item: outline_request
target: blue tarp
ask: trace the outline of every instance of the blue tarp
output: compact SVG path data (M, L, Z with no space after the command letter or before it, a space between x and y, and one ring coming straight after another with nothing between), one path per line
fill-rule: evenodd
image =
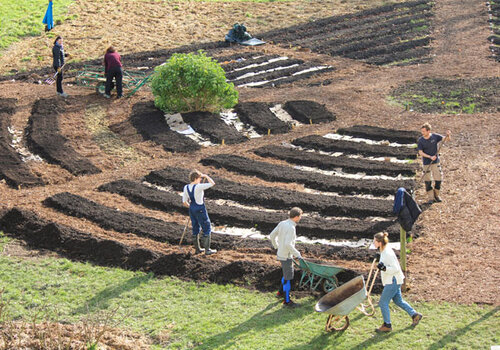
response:
M54 27L53 16L52 1L49 1L49 4L44 17L42 23L46 25L46 30L49 31Z

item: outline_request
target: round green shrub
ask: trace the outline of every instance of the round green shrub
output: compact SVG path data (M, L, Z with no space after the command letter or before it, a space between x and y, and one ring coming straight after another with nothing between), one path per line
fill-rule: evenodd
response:
M200 50L197 54L173 54L163 65L156 67L152 79L152 91L155 97L155 106L168 113L184 113L197 111L212 112L218 112L224 108L230 108L238 103L238 92L232 83L227 83L224 70L217 62Z

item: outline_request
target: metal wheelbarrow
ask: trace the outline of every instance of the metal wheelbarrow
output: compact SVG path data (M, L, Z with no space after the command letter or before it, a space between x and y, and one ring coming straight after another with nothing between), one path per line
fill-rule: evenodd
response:
M298 262L294 260L295 265L302 271L301 278L299 282L299 289L306 289L308 288L312 291L316 290L321 285L322 290L327 293L339 286L338 280L336 275L345 269L336 266L328 265L324 265L303 260L300 258Z
M364 314L368 316L373 316L375 310L371 298L371 293L378 271L372 276L372 274L376 260L374 259L367 282L370 282L370 278L373 277L368 291L363 276L358 276L322 297L315 305L315 311L320 312L325 312L329 314L325 328L326 332L335 331L342 331L348 328L349 324L349 319L348 314L356 308ZM365 299L369 300L367 305L362 303Z

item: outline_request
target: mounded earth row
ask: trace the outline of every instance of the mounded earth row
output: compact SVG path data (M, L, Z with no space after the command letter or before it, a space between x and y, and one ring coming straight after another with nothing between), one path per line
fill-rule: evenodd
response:
M400 159L415 159L417 156L417 151L415 148L401 147L393 147L386 145L370 144L363 142L359 142L333 139L316 135L310 135L293 140L291 144L308 149L312 149L327 152L340 152L352 154L356 154L368 157L394 157Z
M420 136L420 133L416 131L412 131L392 129L378 127L366 125L353 125L355 126L344 128L339 128L336 132L342 135L346 135L359 138L363 138L380 141L384 141L395 142L403 144L415 144Z
M375 221L348 219L336 220L328 219L318 216L310 216L306 215L302 218L298 231L300 235L312 238L341 239L348 239L355 240L361 238L370 238L377 232L385 231L389 232L391 240L399 237L399 230L393 221ZM272 211L249 209L236 206L221 205L212 200L205 200L211 222L217 226L221 225L248 228L255 228L263 234L267 234L271 232L280 220L284 220L287 216L286 211ZM117 180L99 187L98 190L122 195L132 202L151 209L186 214L188 210L181 204L181 198L177 193L156 189L135 181L125 180Z
M166 242L173 245L178 245L184 228L183 226L134 213L121 211L101 205L86 198L65 192L49 197L44 201L44 205L65 213L66 215L88 219L105 229L123 233L131 233L140 237L146 237L159 242ZM299 244L297 248L305 252L310 256L320 258L335 257L347 260L356 260L369 261L375 253L364 248L338 247L325 245ZM213 232L212 237L212 246L219 250L249 249L258 250L262 253L274 254L269 241L261 239L243 239ZM185 244L190 245L190 237ZM188 233L188 237L192 236Z
M255 205L273 209L284 210L297 206L306 211L318 212L323 215L334 216L363 218L369 216L387 217L392 215L392 201L379 199L370 199L354 197L343 197L318 195L287 190L275 187L254 186L231 181L217 177L213 177L217 185L206 191L205 196L209 199L229 199L247 205ZM190 170L181 168L171 167L163 170L153 171L145 177L145 181L162 186L170 186L177 191L182 191L187 181Z
M299 46L308 48L315 52L329 54L334 56L339 55L350 58L359 59L378 65L401 61L402 57L411 58L418 58L422 55L426 55L430 51L421 49L430 43L430 38L427 37L429 24L428 19L433 16L432 9L432 3L428 1L416 1L399 4L394 4L347 15L331 17L309 23L271 31L260 35L264 39L288 46ZM356 28L357 36L352 34L354 28ZM352 31L350 35L344 35L348 31ZM380 31L378 35L373 34Z
M275 289L282 269L258 262L250 261L243 261L225 262L221 260L211 259L186 253L163 254L142 248L135 248L114 240L101 239L85 232L79 231L69 227L45 221L33 213L19 210L15 208L5 214L0 220L0 226L7 233L24 240L32 247L48 249L58 252L72 259L84 261L90 261L101 265L112 266L117 266L122 268L152 272L158 275L168 275L191 280L206 281L224 284L229 283L246 286L251 285L261 290L270 290ZM346 280L356 274L350 271L345 274Z
M351 158L347 156L332 156L300 149L281 146L268 145L255 149L254 153L262 157L274 158L284 160L290 163L308 166L326 170L333 170L340 167L345 173L364 173L370 175L377 175L398 176L399 174L409 176L414 176L417 169L416 164L405 164L359 158Z
M383 38L388 35L397 34L407 36L414 31L418 31L424 34L428 34L429 30L421 20L430 16L426 13L414 14L411 10L406 13L398 13L398 15L390 15L384 18L384 21L375 23L371 20L364 24L361 24L357 27L341 29L330 33L322 33L318 36L313 36L297 41L296 44L309 47L316 52L325 53L332 49L336 50L341 47L346 47L350 45L358 44L373 40L378 37ZM409 14L409 16L403 16L403 14ZM430 9L430 5L429 7L425 9ZM321 39L324 41L317 41Z
M9 132L9 128L11 125L11 121L10 116L15 113L16 99L7 99L1 98L0 103L0 179L4 179L8 185L15 188L19 188L20 186L29 187L43 185L44 183L41 178L37 177L32 173L27 165L23 161L19 153L14 150L11 146L12 141L12 137Z
M212 166L219 168L224 168L231 171L246 175L256 176L268 181L276 181L302 184L310 188L321 191L334 192L347 195L360 194L367 194L387 196L395 194L399 187L404 187L409 190L415 188L415 181L411 180L381 180L354 179L343 177L326 175L318 173L300 170L292 167L272 164L234 155L226 154L220 154L205 158L200 161L203 165Z
M291 125L279 119L271 112L270 107L272 107L272 103L258 102L242 102L235 106L234 112L235 111L242 122L253 126L256 131L261 134L267 134L268 130L272 134L281 134L289 132Z
M58 121L59 115L64 114L67 106L70 102L60 99L38 99L33 106L31 115L28 123L26 140L29 147L32 152L40 155L49 162L55 164L59 165L74 175L96 174L102 171L75 151L70 145L67 139L60 132Z
M184 279L212 282L222 284L230 283L245 286L251 286L263 291L267 291L276 289L282 274L281 269L275 265L269 265L255 261L243 260L228 262L210 257L181 252L170 254L159 253L148 249L132 247L119 241L103 239L67 226L49 222L39 217L35 213L14 208L0 216L0 228L6 233L14 237L23 239L32 247L52 250L72 259L82 261L89 261L102 265L119 267L134 270L141 270L154 273L158 275L169 275ZM333 257L347 255L356 256L356 260L372 261L374 255L374 251L346 248L332 247L323 251L321 255ZM341 283L347 282L359 274L354 271L346 270L336 275ZM299 246L300 250L310 258L317 257L316 246L310 245L311 251L304 246ZM375 289L380 292L381 286L376 285ZM298 282L298 274L296 274L295 287ZM269 253L274 254L268 247Z

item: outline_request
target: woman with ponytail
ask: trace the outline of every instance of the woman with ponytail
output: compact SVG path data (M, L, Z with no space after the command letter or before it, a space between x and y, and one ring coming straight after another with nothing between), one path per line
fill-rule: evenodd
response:
M384 323L381 327L376 329L377 332L388 332L392 331L392 326L390 318L389 302L392 299L394 303L407 312L410 317L412 317L412 326L415 326L419 323L423 316L415 311L407 302L403 300L401 292L401 286L405 277L402 271L397 257L392 249L388 245L388 235L385 231L384 233L377 233L374 237L374 246L380 250L380 259L377 267L381 272L381 278L384 288L380 298L379 304L383 318Z

